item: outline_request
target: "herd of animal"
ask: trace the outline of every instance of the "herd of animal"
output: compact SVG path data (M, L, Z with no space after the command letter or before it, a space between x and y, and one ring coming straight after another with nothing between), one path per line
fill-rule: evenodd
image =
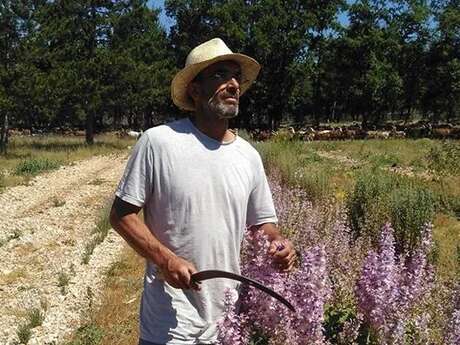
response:
M254 129L248 131L251 138L256 141L263 141L271 139L311 141L373 139L406 138L416 139L421 138L448 139L460 139L460 125L445 124L433 125L429 123L417 123L406 125L388 125L378 128L364 129L358 125L354 125L338 127L330 127L326 126L316 127L308 127L300 126L296 128L292 127L283 127L275 131L260 129ZM32 132L28 129L9 129L9 136L26 136L38 134L47 134L42 131L36 130ZM143 132L128 129L114 132L119 137L129 137L137 139L141 136ZM85 130L61 130L52 132L60 135L77 136L85 136Z
M450 124L440 125L434 125L428 124L418 125L413 125L399 126L394 125L386 126L381 128L365 129L357 125L340 127L320 127L316 128L310 127L301 127L296 129L293 127L285 127L275 131L257 129L249 131L251 138L256 141L263 141L271 139L282 139L307 141L348 140L371 139L408 138L414 139L423 138L446 139L460 139L460 126L455 126Z

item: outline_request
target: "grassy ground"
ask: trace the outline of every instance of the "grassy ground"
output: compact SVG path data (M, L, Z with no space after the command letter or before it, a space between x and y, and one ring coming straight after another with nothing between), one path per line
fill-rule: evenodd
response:
M7 154L0 157L0 190L5 187L26 183L30 178L39 173L45 171L55 169L62 165L72 164L76 161L98 155L108 154L114 152L121 152L136 142L131 138L119 138L114 135L108 134L96 136L94 145L90 146L85 143L84 137L42 136L13 137L10 141Z
M85 323L75 333L72 340L67 343L67 345L132 345L137 344L138 338L138 326L139 306L142 287L142 278L144 270L144 260L139 256L130 248L126 246L119 260L113 264L106 274L106 285L100 306L92 310L87 317Z
M263 157L267 169L280 171L286 183L299 186L306 190L312 200L318 202L333 199L346 202L350 206L361 206L366 200L366 193L377 192L374 198L366 201L371 205L377 200L380 204L368 211L366 218L375 224L386 221L389 215L381 210L386 207L388 213L399 214L410 220L428 214L428 210L416 210L407 200L418 198L422 195L427 195L425 203L416 207L427 207L432 206L435 212L431 219L434 225L434 238L436 245L436 253L437 267L441 276L447 279L455 279L460 272L460 141L444 141L426 139L416 140L371 140L349 141L314 142L273 141L256 143L256 147ZM356 184L359 177L365 186L375 183L376 187L361 191L361 198L356 196ZM349 201L355 198L354 204Z
M458 277L460 256L460 223L455 212L455 203L460 194L459 158L457 161L458 142L443 142L426 139L418 140L359 141L347 142L317 142L309 143L284 141L259 143L255 145L263 157L268 171L280 171L286 183L298 185L305 189L316 202L333 197L337 201L346 202L353 190L358 175L365 170L379 169L389 176L396 176L389 169L395 166L413 171L417 174L406 177L445 198L447 205L443 210L438 209L434 217L434 237L437 247L436 253L438 270L447 278ZM77 331L67 345L126 344L135 344L138 337L138 311L144 265L144 261L127 246L121 257L106 274L106 286L101 304L92 308L83 326ZM85 145L82 138L52 138L18 138L13 140L8 156L0 158L1 167L7 171L3 179L3 185L12 185L26 182L34 173L21 174L17 172L21 162L37 159L66 164L97 154L102 154L125 149L133 144L133 140L122 140L112 137L100 137L92 148Z
M413 140L394 139L396 140L373 140L310 142L296 142L286 141L257 143L256 147L262 155L268 167L275 166L280 169L286 179L292 183L300 184L310 191L313 199L318 199L333 192L346 192L352 185L356 170L380 168L384 169L397 168L396 170L422 180L434 190L446 192L453 196L460 197L460 145L459 141L444 142L429 139Z

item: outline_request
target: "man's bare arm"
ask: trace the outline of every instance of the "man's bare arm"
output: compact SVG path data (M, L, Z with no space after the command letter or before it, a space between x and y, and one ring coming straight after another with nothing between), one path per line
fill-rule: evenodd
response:
M260 225L252 226L250 230L261 230L267 235L270 242L269 253L280 266L284 271L290 271L294 267L296 259L296 252L292 242L285 238L281 235L277 226L273 223L265 223Z
M191 284L190 277L196 270L192 263L176 255L168 248L161 243L150 231L142 220L137 216L141 208L126 202L116 197L112 206L110 217L110 222L113 227L127 242L138 254L151 261L160 268L165 279L172 286L178 288L186 289L190 288L199 289L199 287Z

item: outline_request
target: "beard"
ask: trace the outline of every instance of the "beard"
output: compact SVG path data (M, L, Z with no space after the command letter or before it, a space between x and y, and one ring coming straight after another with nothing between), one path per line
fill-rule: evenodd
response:
M239 111L239 104L226 104L217 97L214 96L209 100L208 105L209 110L214 114L220 119L229 119L237 116Z

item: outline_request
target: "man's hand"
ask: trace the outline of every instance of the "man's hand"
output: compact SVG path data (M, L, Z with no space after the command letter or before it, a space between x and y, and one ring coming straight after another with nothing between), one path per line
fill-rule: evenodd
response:
M266 223L258 225L253 226L249 229L252 231L256 231L260 230L267 235L270 242L270 246L268 251L269 255L273 256L275 263L285 272L291 271L295 265L297 256L293 244L282 236L281 235L277 227L274 223Z
M271 241L269 249L269 254L273 256L274 260L285 273L292 270L295 264L296 260L296 252L292 243L288 240L281 237L281 236Z
M166 282L175 288L182 289L187 289L200 290L200 286L198 284L191 282L191 275L197 271L194 265L190 262L178 256L174 255L167 260L165 266L161 268L161 272Z

